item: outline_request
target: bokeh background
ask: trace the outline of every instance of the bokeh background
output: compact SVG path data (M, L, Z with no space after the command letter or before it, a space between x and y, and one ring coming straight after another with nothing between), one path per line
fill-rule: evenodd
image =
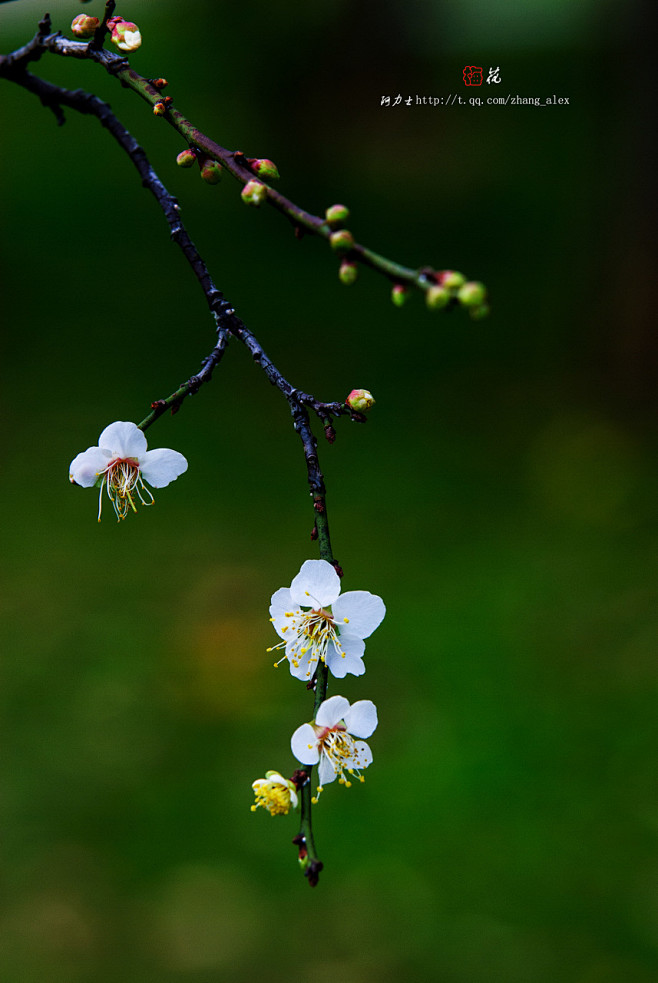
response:
M3 454L2 643L3 758L0 977L7 983L231 983L255 978L373 983L403 980L461 983L650 983L658 978L656 742L656 339L654 326L649 59L644 5L615 2L446 2L182 3L133 0L118 12L140 24L145 43L131 61L144 76L166 75L180 110L226 146L277 161L282 191L316 214L338 200L350 205L356 238L405 264L455 268L489 285L494 312L488 322L426 312L420 296L395 310L385 280L365 269L355 287L338 284L335 259L318 239L295 240L281 215L245 208L230 177L214 189L174 164L183 143L137 99L92 65L47 57L34 70L63 85L92 89L108 101L146 148L223 290L291 382L326 399L341 399L353 386L371 388L378 402L366 427L340 421L335 445L321 444L335 550L349 587L381 593L389 614L367 646L367 675L335 684L332 691L377 702L381 723L371 742L376 760L363 787L328 789L314 817L325 872L312 892L296 868L293 819L250 813L251 781L269 768L293 770L288 736L310 714L308 693L269 657L268 599L314 551L303 458L285 405L235 342L210 385L149 431L151 446L172 446L187 455L190 471L138 515L117 526L109 507L98 525L96 494L69 486L67 464L114 419L137 420L195 370L214 340L203 298L130 164L95 120L69 114L64 128L23 89L2 83ZM569 107L380 107L381 96L567 96ZM27 41L44 9L40 0L21 0L0 8L3 51ZM467 91L460 80L465 63L500 68L501 85ZM74 14L101 7L51 0L54 25L66 31Z

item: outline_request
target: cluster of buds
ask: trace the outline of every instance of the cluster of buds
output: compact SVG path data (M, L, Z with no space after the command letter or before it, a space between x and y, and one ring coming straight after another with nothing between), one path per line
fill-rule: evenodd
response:
M107 26L111 33L111 41L121 50L127 52L132 52L141 46L142 40L141 34L136 24L125 20L122 17L117 16L110 18L107 22Z
M72 33L79 39L89 39L93 37L100 23L97 17L80 14L73 19L71 26Z
M478 319L486 316L489 312L485 285L475 281L467 281L462 273L450 270L446 270L433 274L433 283L427 290L425 295L427 307L432 310L439 310L451 303L458 303L469 311L471 318Z

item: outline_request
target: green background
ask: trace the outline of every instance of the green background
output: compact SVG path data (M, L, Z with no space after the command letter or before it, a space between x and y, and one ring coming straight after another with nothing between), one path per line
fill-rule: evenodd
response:
M196 370L214 342L204 300L131 165L96 121L70 113L62 129L33 96L5 81L1 86L3 231L2 684L4 746L0 804L3 850L0 976L7 983L210 983L249 980L381 983L403 980L461 983L650 983L658 977L656 742L656 377L648 124L649 74L642 6L633 4L368 2L213 4L134 1L118 11L139 24L145 43L130 61L145 76L165 75L180 110L223 145L278 162L282 192L315 214L344 200L357 240L403 263L457 269L488 284L494 312L486 322L426 311L420 295L395 310L384 279L365 269L354 287L339 285L335 258L319 239L296 240L280 214L244 207L232 178L213 189L174 164L183 142L137 98L91 64L46 57L34 70L59 83L104 97L145 147L221 287L292 384L332 401L363 385L378 399L366 427L339 420L335 445L320 444L335 552L345 571L344 589L367 589L385 598L388 617L367 644L367 675L333 683L330 692L376 701L380 719L365 785L327 790L315 812L316 838L326 869L312 891L296 868L294 818L250 813L251 781L272 767L291 772L290 733L310 715L310 696L285 668L271 669L268 599L314 553L303 457L284 402L234 341L210 385L148 431L150 446L173 446L189 459L189 472L120 526L108 506L97 525L95 493L68 485L67 463L113 420L138 420ZM471 95L569 96L568 107L380 107L381 95ZM4 51L27 41L44 9L39 0L0 7ZM464 64L499 67L502 83L469 91L461 83ZM101 5L55 1L49 4L56 28Z

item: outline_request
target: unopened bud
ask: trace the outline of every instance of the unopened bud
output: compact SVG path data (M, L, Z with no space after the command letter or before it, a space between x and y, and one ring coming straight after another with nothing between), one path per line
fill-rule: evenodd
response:
M358 268L356 264L343 259L343 261L339 269L339 278L341 282L346 285L352 285L356 280L358 276Z
M187 168L192 167L196 160L196 153L189 148L179 153L176 158L176 162L179 167Z
M348 208L341 204L336 204L326 209L325 216L327 223L334 228L341 226L349 217L350 213Z
M466 307L479 307L486 300L486 289L483 283L471 281L463 284L458 290L457 295L459 302Z
M246 183L241 192L241 198L246 203L258 207L267 199L267 188L262 182L252 179Z
M274 162L268 159L250 159L248 162L253 170L257 175L265 180L278 180L280 176L277 167Z
M158 78L151 81L153 86L159 90L163 89L168 86L168 81L163 78Z
M219 163L209 158L206 158L201 165L200 174L201 178L207 183L211 185L215 185L219 183L222 177L222 168Z
M157 116L161 116L165 114L166 108L164 102L161 101L154 104L153 109L153 113Z
M450 299L451 295L449 290L442 286L434 285L427 290L425 297L427 307L431 310L437 310L445 307Z
M391 299L394 305L398 307L402 307L408 298L409 292L407 288L401 284L395 284L392 289L391 294Z
M330 234L329 240L332 250L339 252L348 252L354 245L354 238L351 232L346 229L341 229Z
M444 270L438 276L440 285L450 290L458 290L466 281L465 276L458 271Z
M71 26L72 33L78 38L83 39L92 38L100 23L97 17L80 14L73 19Z
M351 391L345 401L348 407L358 413L367 413L375 403L375 399L369 391L362 389L356 389Z
M142 42L141 34L136 24L115 17L108 20L108 27L111 27L111 40L120 50L130 52L135 50L141 46Z

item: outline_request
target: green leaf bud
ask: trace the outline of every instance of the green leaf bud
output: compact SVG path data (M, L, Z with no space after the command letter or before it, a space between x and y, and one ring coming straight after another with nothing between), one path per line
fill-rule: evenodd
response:
M179 153L176 158L176 162L179 167L187 168L192 167L196 160L196 153L189 148Z
M222 168L219 163L209 158L206 158L201 165L200 174L201 178L207 183L211 185L215 185L219 183L222 177Z
M260 177L266 180L278 180L280 176L278 169L274 162L268 159L251 159L249 162L253 171Z

